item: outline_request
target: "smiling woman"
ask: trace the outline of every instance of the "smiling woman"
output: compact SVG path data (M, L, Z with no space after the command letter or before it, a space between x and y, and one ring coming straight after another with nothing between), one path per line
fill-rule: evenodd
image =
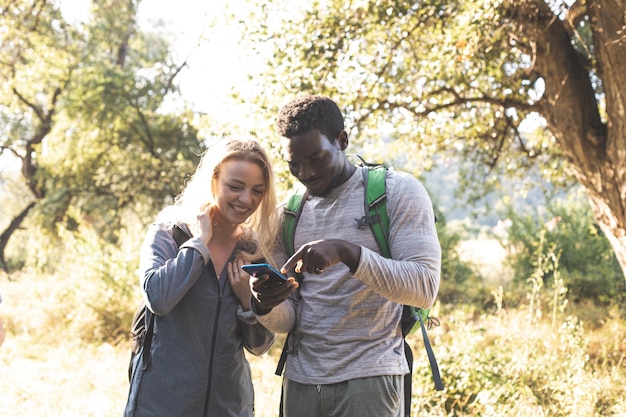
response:
M273 262L271 257L277 229L276 201L273 172L267 154L257 141L249 140L229 140L220 142L206 151L188 184L172 205L161 211L147 233L141 250L140 265L140 288L147 308L146 315L154 318L146 337L151 343L142 348L132 361L131 386L125 412L126 417L148 415L157 408L161 415L189 417L211 415L230 417L253 417L254 397L251 373L244 351L257 356L266 352L274 342L274 334L257 322L250 309L251 293L248 274L240 267L251 262ZM181 232L189 238L179 245L173 236Z

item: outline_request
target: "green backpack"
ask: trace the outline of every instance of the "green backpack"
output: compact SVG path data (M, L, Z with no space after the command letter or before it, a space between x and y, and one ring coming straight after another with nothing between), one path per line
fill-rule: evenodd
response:
M364 198L365 216L357 220L357 227L368 225L371 229L379 247L384 256L390 258L391 254L388 242L389 219L386 207L386 167L366 163L361 159L366 168L363 172L366 194ZM430 328L432 324L439 325L438 319L429 317L430 309L422 309L417 307L404 305L401 323L403 338L416 332L421 327L422 334L436 389L440 391L444 389L436 359L427 335L426 327ZM281 232L284 245L289 256L295 252L294 244L295 230L298 221L308 193L304 187L299 187L294 191L285 207ZM410 413L411 390L411 372L405 378L405 413ZM280 376L286 360L287 348L286 340L276 372ZM413 356L410 347L405 340L404 345L409 367L412 372Z

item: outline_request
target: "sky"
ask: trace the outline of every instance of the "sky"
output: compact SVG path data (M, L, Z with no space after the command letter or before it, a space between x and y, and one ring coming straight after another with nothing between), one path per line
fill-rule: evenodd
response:
M246 83L246 76L259 63L238 46L240 35L237 23L225 18L225 8L236 9L244 4L243 0L159 0L142 0L139 9L139 24L142 30L150 30L157 22L162 21L167 40L174 46L177 61L182 63L187 58L187 67L182 70L178 77L182 97L199 113L208 113L217 118L231 118L239 113L238 104L228 96L234 86L240 87ZM89 12L91 1L85 0L58 0L64 16L69 22L85 20ZM0 172L18 170L21 163L7 152L0 159ZM177 106L174 101L169 106Z
M139 9L139 24L142 30L149 30L160 21L165 25L164 29L166 38L175 48L177 61L182 62L187 58L188 65L179 76L179 82L183 99L192 103L193 108L198 112L213 114L218 117L233 113L235 103L230 102L228 95L233 87L245 83L248 71L255 66L254 57L247 55L238 45L240 34L236 22L230 21L226 18L226 7L235 10L243 4L243 0L178 0L174 2L166 0L142 0ZM61 8L67 20L75 19L82 20L89 13L90 1L82 0L60 0Z

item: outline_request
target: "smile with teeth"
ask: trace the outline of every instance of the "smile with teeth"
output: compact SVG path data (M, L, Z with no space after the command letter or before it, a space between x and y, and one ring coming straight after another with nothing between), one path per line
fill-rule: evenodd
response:
M243 214L247 212L248 210L249 209L238 206L234 205L231 205L232 208L237 212Z

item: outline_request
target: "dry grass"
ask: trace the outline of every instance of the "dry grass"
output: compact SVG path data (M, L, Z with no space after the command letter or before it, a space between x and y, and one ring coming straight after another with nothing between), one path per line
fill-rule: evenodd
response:
M9 337L1 349L1 368L0 390L3 398L0 404L0 415L16 417L50 416L77 417L101 417L122 415L128 385L124 368L129 353L106 344L96 347L78 345L69 341L65 345L33 346L27 335L18 337Z
M7 332L6 339L0 350L0 417L98 417L121 416L125 406L129 386L127 376L127 369L130 351L128 342L124 341L117 345L82 343L81 339L91 318L87 312L71 305L76 302L71 295L70 282L60 282L37 276L19 276L10 281L3 280L0 289L3 299L0 309L0 316ZM276 358L283 343L279 340L267 355L260 357L249 356L255 384L257 417L276 417L280 398L281 378L275 375Z
M0 349L0 390L2 397L0 404L0 416L7 417L97 417L122 416L128 391L127 368L129 352L125 346L113 346L106 344L98 346L81 345L70 341L60 346L33 345L27 336L16 336L11 335ZM257 417L275 417L277 413L280 396L280 378L274 375L275 360L266 355L262 357L250 359L254 375L257 400Z
M443 325L430 332L447 389L439 394L434 391L420 336L412 340L418 368L414 372L414 416L508 416L512 415L577 416L626 416L626 327L620 312L607 313L602 325L584 332L568 328L569 318L560 318L557 326L547 317L536 323L531 323L527 305L489 315L478 306L446 306L437 312ZM127 368L129 356L128 341L116 345L84 342L97 326L84 301L90 288L78 280L33 276L16 276L12 282L0 276L0 292L3 297L0 315L7 331L6 341L0 348L0 417L105 417L122 415L128 391ZM273 374L283 341L281 337L267 355L250 358L256 396L256 417L277 417L281 388L281 378ZM497 270L498 249L473 241L465 247L466 255L476 260L492 260L485 268Z
M255 417L274 417L278 416L279 405L280 401L282 377L275 375L275 371L278 353L276 349L280 346L282 347L282 343L277 343L270 353L259 357L249 357L252 370L255 390Z

